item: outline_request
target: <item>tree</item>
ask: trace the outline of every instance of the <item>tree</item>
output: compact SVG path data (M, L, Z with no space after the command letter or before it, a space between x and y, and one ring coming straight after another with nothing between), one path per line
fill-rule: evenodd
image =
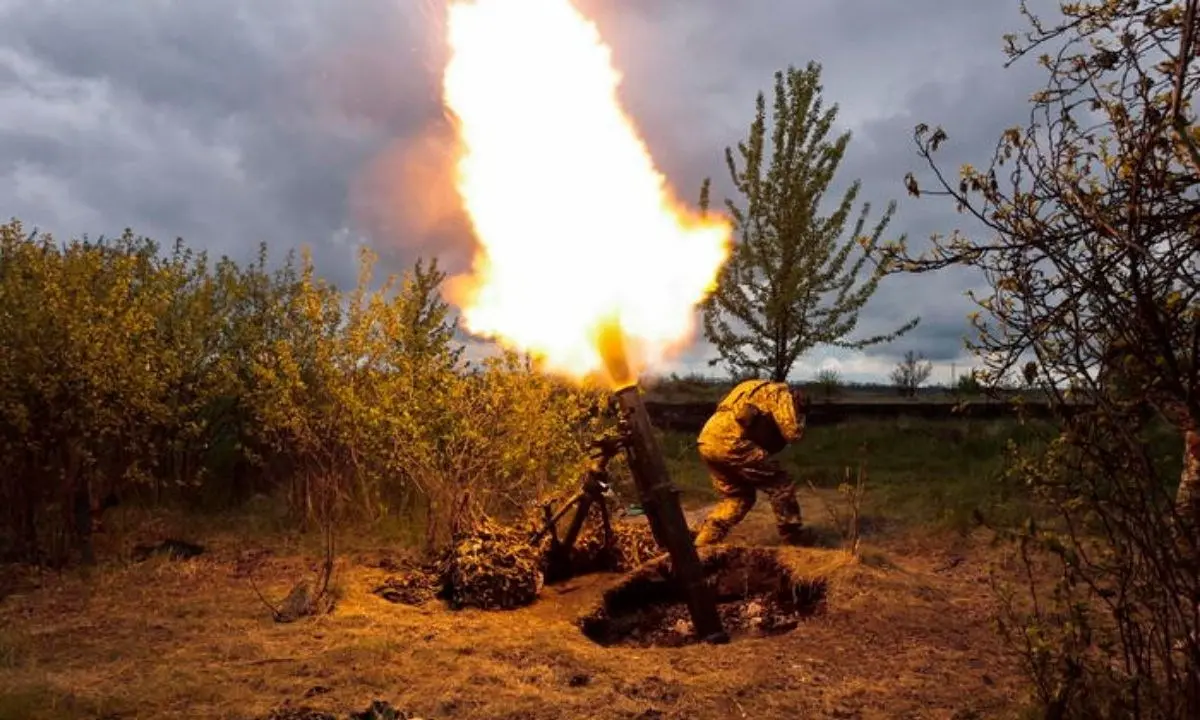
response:
M831 214L822 216L822 202L852 135L848 131L829 139L839 107L823 108L820 64L811 63L802 71L792 67L775 74L773 124L769 146L764 94L759 92L748 139L738 144L738 161L730 147L724 152L732 183L743 204L725 200L739 238L729 260L721 270L716 291L703 304L704 332L720 354L710 365L724 362L736 378L764 374L784 382L797 359L817 344L858 349L895 339L916 326L916 317L891 333L855 340L848 339L857 326L860 311L875 292L884 272L877 267L865 272L866 263L887 228L897 205L893 201L869 234L864 234L871 206L864 202L848 237L844 231L860 189L860 181L852 182ZM709 208L710 178L702 184L700 206ZM857 244L864 252L851 263L851 253Z
M837 370L830 368L826 368L817 372L815 379L815 383L823 396L826 400L830 400L836 395L840 393L843 384L841 375Z
M983 388L977 376L977 374L973 369L959 377L955 386L955 390L956 394L966 397L978 396L983 394Z
M902 396L907 397L916 397L918 388L926 382L932 373L932 363L916 352L909 350L905 354L903 359L891 373L890 378Z
M1026 12L1030 31L1006 37L1010 63L1035 53L1048 75L1046 85L1032 97L1029 124L1005 130L987 170L965 166L953 180L933 158L949 137L942 128L916 127L917 148L932 174L932 183L906 177L910 194L944 196L977 224L981 238L959 231L932 238L932 249L914 255L900 245L884 247L883 261L899 272L924 272L954 265L981 270L991 285L973 318L978 337L970 342L992 378L1009 375L1029 354L1062 429L1041 454L1028 450L1013 467L1016 475L1055 511L1057 523L1031 523L1018 535L1026 552L1038 547L1058 562L1057 603L1035 604L1031 616L1009 618L1043 702L1057 716L1200 717L1200 582L1195 571L1200 523L1200 389L1196 357L1200 344L1200 275L1197 271L1196 239L1200 231L1200 128L1195 125L1197 1L1124 2L1095 0L1061 5L1062 17L1049 23ZM1181 439L1183 468L1178 484L1161 471L1150 443L1145 406L1165 417ZM1072 397L1086 401L1069 412Z
M58 244L51 236L25 232L17 221L0 226L0 394L0 462L11 471L0 485L0 507L4 507L14 554L62 563L71 551L78 551L85 563L93 560L91 511L107 493L146 481L157 469L166 442L159 431L173 410L167 393L172 381L172 364L167 362L167 343L160 323L169 303L174 268L159 261L156 244L127 232L117 239L79 240Z
M180 243L166 253L155 242L127 233L114 240L57 242L13 222L0 225L0 466L10 470L0 478L0 559L58 563L93 558L91 515L111 493L138 504L175 503L194 509L225 506L261 492L285 491L294 521L318 521L331 539L334 519L377 520L387 514L406 529L426 528L432 541L443 542L461 498L470 495L472 509L513 520L537 500L577 479L587 459L587 443L608 419L595 414L602 389L575 387L536 371L527 360L511 355L473 367L464 361L449 308L439 297L444 276L435 263L418 261L410 271L374 286L374 256L364 252L357 285L346 293L320 279L307 252L268 271L266 247L245 267L225 257L213 264Z

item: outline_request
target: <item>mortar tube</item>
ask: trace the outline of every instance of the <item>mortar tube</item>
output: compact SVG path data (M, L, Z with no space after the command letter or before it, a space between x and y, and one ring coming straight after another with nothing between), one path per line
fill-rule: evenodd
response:
M616 391L615 396L629 423L631 440L627 453L631 473L637 485L652 532L657 542L667 549L675 578L684 594L697 636L709 644L726 644L730 639L723 627L712 588L708 584L679 499L679 492L670 479L637 385L631 385Z
M600 327L596 340L613 388L614 396L629 427L630 443L626 450L629 466L652 532L658 544L667 549L675 581L681 586L697 636L705 642L716 644L728 642L730 638L723 628L712 589L708 584L679 499L679 493L672 483L641 395L636 376L627 359L623 335L618 318L613 318Z

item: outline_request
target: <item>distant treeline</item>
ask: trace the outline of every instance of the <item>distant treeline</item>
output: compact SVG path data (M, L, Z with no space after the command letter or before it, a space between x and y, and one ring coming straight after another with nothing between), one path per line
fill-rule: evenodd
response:
M810 426L832 425L857 419L890 419L904 417L947 421L967 419L994 420L1017 417L1018 413L1027 418L1048 419L1052 417L1051 407L1045 402L1022 402L1019 406L1013 403L994 401L976 401L959 404L952 402L817 402L810 406L807 422ZM647 409L655 425L661 429L685 432L698 432L716 409L716 402L667 402L651 400L647 402Z
M949 385L932 383L915 388L909 398L950 402L969 400L973 402L1001 401L1021 397L1030 402L1040 402L1045 398L1040 390L1024 388L1012 383L998 387L986 388L979 382L966 382L974 377L970 368L964 366L960 372L955 373L953 382ZM642 384L652 399L665 402L688 402L715 399L732 389L735 382L727 377L693 374L683 376L671 375L644 378ZM815 400L834 400L849 401L855 398L890 399L898 401L908 394L894 384L843 380L836 372L826 372L815 378L790 380L792 384L802 387Z

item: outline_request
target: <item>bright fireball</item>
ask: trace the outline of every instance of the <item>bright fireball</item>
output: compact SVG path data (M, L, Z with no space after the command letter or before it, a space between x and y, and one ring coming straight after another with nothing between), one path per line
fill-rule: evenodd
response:
M569 0L451 0L447 22L450 58L444 74L444 101L456 124L460 149L455 182L478 242L471 273L451 280L448 289L469 331L539 357L548 369L581 378L603 368L595 337L604 323L619 322L637 372L653 366L693 337L695 306L710 292L730 246L730 225L722 218L691 213L675 198L617 97L621 78L595 25L577 11Z

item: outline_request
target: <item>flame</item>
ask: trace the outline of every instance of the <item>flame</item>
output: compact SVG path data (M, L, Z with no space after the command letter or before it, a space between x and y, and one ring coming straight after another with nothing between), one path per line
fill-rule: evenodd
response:
M718 270L729 254L731 227L723 217L693 213L675 198L618 98L619 76L596 26L566 0L450 0L447 27L450 54L443 78L445 105L456 126L460 145L455 184L478 242L471 273L450 279L446 293L461 310L466 330L542 359L546 369L582 379L604 369L601 346L610 346L614 327L624 340L632 373L662 362L690 340L695 328L695 307L714 288Z

